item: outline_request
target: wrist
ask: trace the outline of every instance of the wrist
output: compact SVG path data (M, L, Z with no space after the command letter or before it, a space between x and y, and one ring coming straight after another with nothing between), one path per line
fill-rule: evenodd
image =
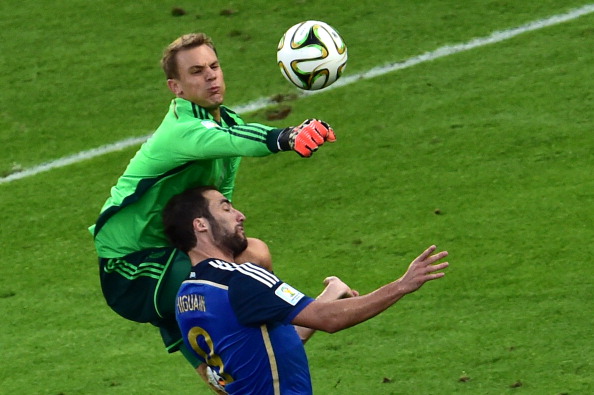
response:
M295 128L291 127L288 127L279 131L277 142L278 151L289 151L293 150L294 144L294 139L295 137L293 132Z
M268 132L266 137L266 141L267 147L272 153L276 153L280 151L290 150L291 149L283 149L280 143L281 135L286 129L273 129Z

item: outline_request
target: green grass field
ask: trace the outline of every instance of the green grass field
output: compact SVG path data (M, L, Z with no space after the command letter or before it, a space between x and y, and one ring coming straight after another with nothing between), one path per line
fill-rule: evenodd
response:
M451 252L446 278L429 284L377 318L334 335L319 333L306 345L316 394L484 394L585 395L594 393L594 283L590 271L594 233L594 79L594 12L578 18L387 74L284 103L292 111L285 120L267 121L268 108L244 114L245 120L282 126L315 116L331 123L339 139L306 161L291 153L244 160L237 183L234 204L247 215L247 232L270 243L278 276L312 296L322 290L322 278L336 274L364 294L401 275L410 261L431 243ZM239 106L260 98L296 92L281 76L275 63L275 47L285 29L303 19L323 19L341 31L350 51L345 77L434 50L564 13L589 3L574 0L504 1L500 0L363 2L279 1L152 2L3 0L0 4L0 148L0 177L123 139L148 135L164 117L170 98L158 62L162 49L179 34L203 30L215 38L227 81L229 106ZM181 355L166 355L156 329L121 319L106 306L100 293L94 249L86 228L93 223L111 187L136 150L135 146L15 181L0 183L0 265L0 310L2 314L0 392L8 394L208 394ZM183 7L187 15L172 17L172 7Z

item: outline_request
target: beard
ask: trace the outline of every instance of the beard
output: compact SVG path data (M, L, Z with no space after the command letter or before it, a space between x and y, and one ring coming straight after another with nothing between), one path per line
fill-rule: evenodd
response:
M222 249L231 252L234 257L235 257L241 253L247 248L248 242L246 237L237 230L233 233L223 230L215 220L211 224L212 231L214 240L217 246Z

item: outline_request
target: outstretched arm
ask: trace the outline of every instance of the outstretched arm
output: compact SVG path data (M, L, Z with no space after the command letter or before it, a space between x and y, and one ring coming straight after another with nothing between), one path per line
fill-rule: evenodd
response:
M445 251L432 255L437 247L431 246L412 262L404 275L398 279L366 295L330 301L317 300L311 303L294 318L292 324L333 333L365 321L379 314L394 304L404 296L417 290L424 284L429 281L443 277L445 273L439 272L449 266L448 262L437 263L449 253Z

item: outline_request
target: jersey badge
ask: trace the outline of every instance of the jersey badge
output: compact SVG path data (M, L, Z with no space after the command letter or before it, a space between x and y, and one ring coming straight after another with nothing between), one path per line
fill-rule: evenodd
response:
M286 283L282 283L276 290L275 293L276 295L291 305L294 306L303 298L304 294L298 291Z
M216 128L220 126L215 122L210 120L202 120L201 123L203 126L209 129L212 128Z

